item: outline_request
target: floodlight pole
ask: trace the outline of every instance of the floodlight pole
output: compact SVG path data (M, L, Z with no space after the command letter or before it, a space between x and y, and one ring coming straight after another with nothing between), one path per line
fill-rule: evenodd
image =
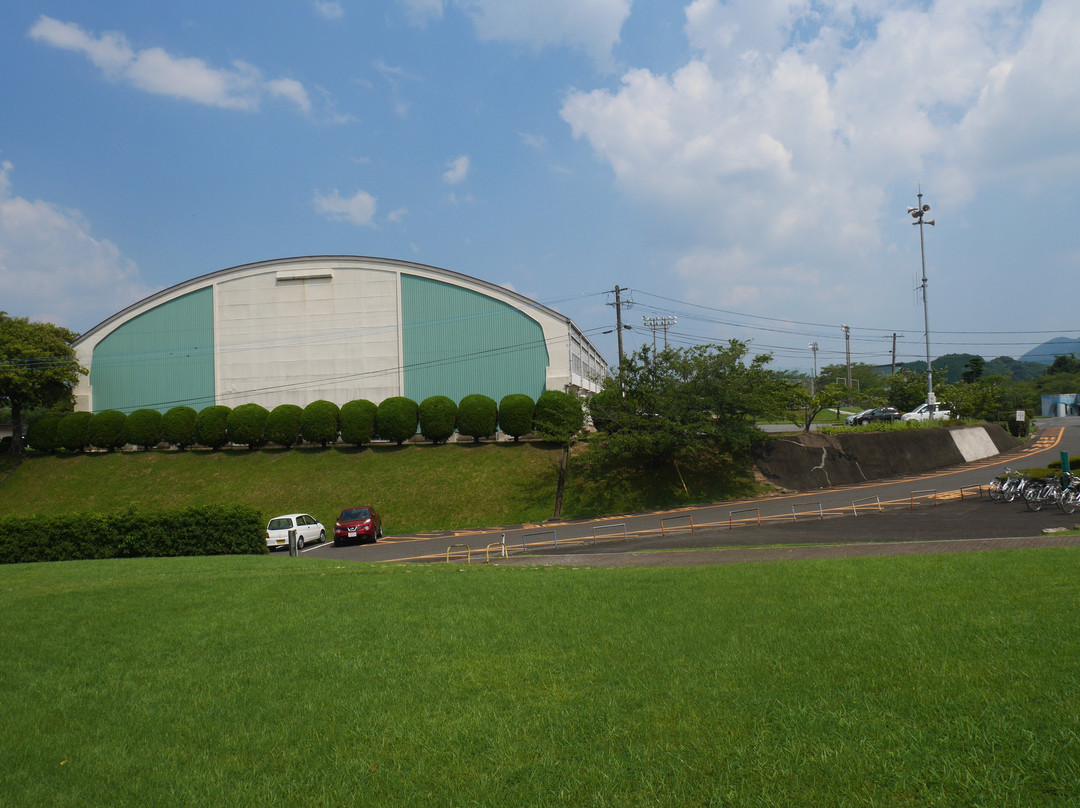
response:
M926 267L925 255L924 224L935 226L934 219L924 220L924 215L930 211L930 206L922 202L921 187L917 195L918 199L917 207L907 209L911 216L917 220L911 224L919 226L922 275L921 287L924 306L924 318L928 391L927 404L936 404L933 388L933 374L930 356L930 332L929 328Z
M812 352L813 356L813 375L811 379L811 395L816 395L816 376L818 375L817 368L817 362L816 358L818 349L818 344L816 341L809 343L809 348Z

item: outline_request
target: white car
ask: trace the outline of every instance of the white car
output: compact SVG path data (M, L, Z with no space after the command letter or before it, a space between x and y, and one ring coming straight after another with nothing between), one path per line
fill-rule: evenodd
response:
M924 403L912 411L902 415L900 421L909 421L946 420L952 417L952 413L942 405L937 403L933 404Z
M269 521L266 534L267 546L271 549L283 546L287 547L289 543L289 531L295 529L297 550L302 549L306 543L325 541L326 533L324 526L313 517L308 514L299 513L285 515L273 518Z

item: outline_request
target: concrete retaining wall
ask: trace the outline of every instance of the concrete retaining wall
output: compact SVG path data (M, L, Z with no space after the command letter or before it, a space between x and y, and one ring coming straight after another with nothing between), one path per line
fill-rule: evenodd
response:
M756 459L756 466L766 481L783 489L799 491L817 489L903 475L965 463L992 456L1022 443L996 424L984 426L872 432L856 432L831 435L804 433L777 436L767 444Z

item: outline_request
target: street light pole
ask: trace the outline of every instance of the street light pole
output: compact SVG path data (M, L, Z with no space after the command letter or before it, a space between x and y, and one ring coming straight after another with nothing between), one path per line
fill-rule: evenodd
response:
M811 379L811 395L816 395L816 378L818 374L816 356L818 349L818 344L816 341L809 343L809 348L812 352L813 356L813 375Z
M930 358L930 337L928 313L927 285L924 232L923 225L935 226L935 220L923 218L931 209L929 204L923 204L922 199L921 187L918 193L918 205L914 207L908 207L908 213L916 220L911 224L919 226L922 269L922 280L921 287L924 306L924 318L928 388L927 404L936 404L933 388L933 373Z

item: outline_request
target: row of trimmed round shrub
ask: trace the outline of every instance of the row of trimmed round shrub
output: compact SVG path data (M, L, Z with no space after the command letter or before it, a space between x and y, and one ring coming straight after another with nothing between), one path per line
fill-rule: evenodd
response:
M446 442L456 432L478 441L501 430L515 440L534 431L534 422L567 409L581 411L579 399L567 393L546 390L536 402L526 394L509 394L498 403L483 394L468 395L458 405L446 396L431 396L419 404L406 397L391 397L377 405L361 398L340 406L322 399L304 406L281 404L271 411L253 402L235 408L214 404L199 411L187 406L175 407L163 414L153 409L138 409L129 415L113 410L47 415L30 424L26 444L43 454L61 450L80 451L88 447L112 451L128 444L147 449L164 441L181 449L195 445L218 449L230 443L253 449L270 443L289 448L301 441L324 446L340 441L354 446L369 443L376 437L401 444L418 433L434 443Z

